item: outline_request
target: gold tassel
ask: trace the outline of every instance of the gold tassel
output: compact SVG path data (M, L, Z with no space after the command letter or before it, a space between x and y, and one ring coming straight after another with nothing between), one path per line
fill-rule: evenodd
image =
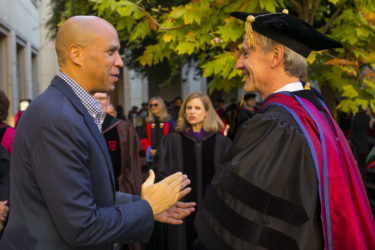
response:
M255 17L253 15L249 15L246 20L245 27L246 33L246 37L249 48L254 49L256 48L256 45L254 36L252 27L251 23L255 21Z
M240 102L240 107L243 107L244 103L244 96L243 94Z
M256 44L254 35L252 27L252 23L255 21L255 17L252 15L248 15L246 19L245 25L246 37L249 48L254 49L256 48ZM287 9L283 9L282 12L282 13L287 14L289 14L289 12ZM258 16L259 17L268 15L272 15L272 12L271 14L267 14Z
M308 83L307 81L304 87L305 90L311 90L310 85L309 81Z

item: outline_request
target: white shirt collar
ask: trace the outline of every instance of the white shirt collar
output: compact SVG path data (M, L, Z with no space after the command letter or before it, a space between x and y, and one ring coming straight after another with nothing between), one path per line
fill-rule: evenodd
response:
M285 91L292 92L299 91L304 89L302 83L300 82L293 82L295 83L291 83L287 84L281 88L275 91L274 93L282 92Z

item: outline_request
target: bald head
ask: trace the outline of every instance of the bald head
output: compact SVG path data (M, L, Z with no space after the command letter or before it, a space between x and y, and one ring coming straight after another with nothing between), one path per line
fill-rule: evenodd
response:
M118 35L115 29L110 23L103 19L92 16L76 16L67 20L61 27L56 38L56 49L58 57L59 70L68 76L72 79L91 95L97 92L108 92L114 90L115 84L118 80L123 63L119 53L120 45Z
M97 38L101 36L106 36L103 33L103 27L109 28L115 30L115 28L107 21L101 18L94 16L75 16L68 19L60 28L57 34L56 39L56 51L58 58L58 63L60 67L64 65L69 57L69 48L73 45L77 45L84 48L90 46Z

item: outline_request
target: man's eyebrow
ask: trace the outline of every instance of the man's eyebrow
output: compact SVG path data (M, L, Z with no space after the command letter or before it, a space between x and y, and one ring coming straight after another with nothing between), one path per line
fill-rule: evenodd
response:
M116 45L110 45L109 49L107 50L119 50L120 47Z

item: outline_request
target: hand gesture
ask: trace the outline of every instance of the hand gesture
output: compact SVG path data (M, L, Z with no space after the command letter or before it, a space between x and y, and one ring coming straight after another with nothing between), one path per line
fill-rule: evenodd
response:
M196 203L194 202L185 203L179 201L166 211L160 214L156 215L155 216L155 220L156 220L160 222L178 225L183 223L182 219L194 212L195 210Z
M6 205L8 201L0 201L0 231L3 227L3 223L5 222L9 209L8 205L7 207Z
M190 183L190 181L185 174L184 176L180 171L167 177L157 183L154 183L155 177L153 170L149 170L149 176L145 182L142 185L141 197L149 203L153 211L154 216L163 213L173 205L179 200L190 192L192 188L186 188Z

